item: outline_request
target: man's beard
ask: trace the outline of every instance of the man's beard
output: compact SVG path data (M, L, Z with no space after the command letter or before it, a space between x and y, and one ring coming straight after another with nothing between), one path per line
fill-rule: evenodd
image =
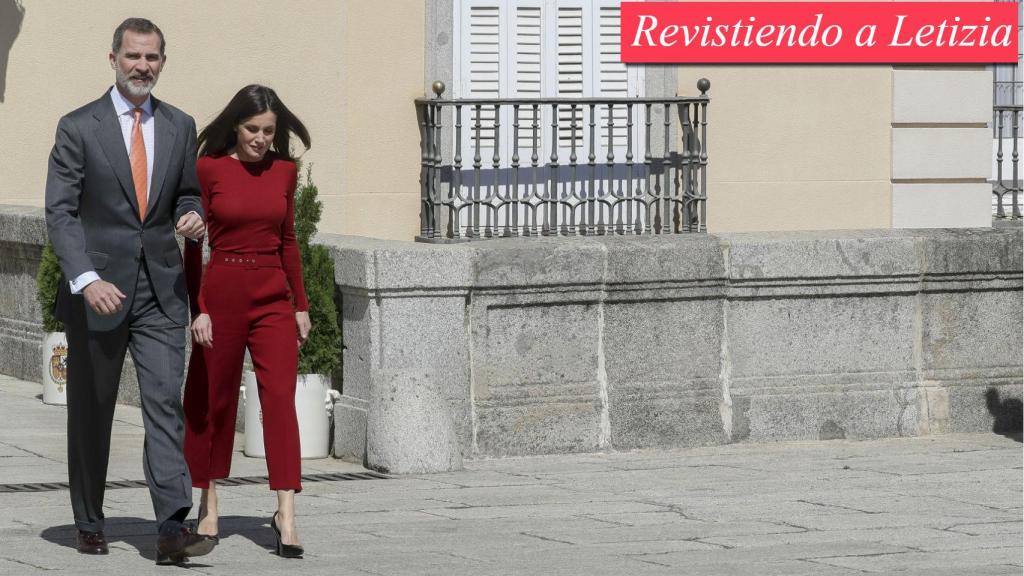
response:
M139 85L132 82L130 75L123 72L119 67L115 67L116 75L116 83L121 89L130 95L136 97L145 97L149 95L157 82L159 74L154 74L150 76L149 81L143 84Z

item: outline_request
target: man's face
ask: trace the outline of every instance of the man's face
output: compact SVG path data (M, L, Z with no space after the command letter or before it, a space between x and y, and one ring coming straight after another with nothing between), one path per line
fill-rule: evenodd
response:
M156 32L144 34L129 30L125 30L120 50L109 55L111 65L115 72L117 84L123 92L130 96L138 98L144 98L149 95L156 83L165 60L164 56L160 52L160 37Z

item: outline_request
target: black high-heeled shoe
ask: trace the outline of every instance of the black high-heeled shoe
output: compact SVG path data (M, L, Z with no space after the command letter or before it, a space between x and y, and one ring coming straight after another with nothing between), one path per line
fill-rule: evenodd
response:
M275 533L276 539L276 553L283 558L303 558L304 550L303 546L286 544L282 542L281 532L276 523L276 518L279 512L275 512L271 519L270 523Z
M195 532L201 536L212 540L216 546L219 542L219 534L210 535L200 534L198 533L199 525L202 521L207 515L201 507L200 511L195 527Z

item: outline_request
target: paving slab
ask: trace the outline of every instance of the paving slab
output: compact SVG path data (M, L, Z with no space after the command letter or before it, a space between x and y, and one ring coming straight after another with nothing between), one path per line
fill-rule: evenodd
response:
M308 552L302 561L287 561L272 555L273 536L268 523L277 501L265 484L222 487L221 545L211 554L178 567L154 567L152 509L146 488L108 489L106 503L109 557L77 555L67 490L0 494L0 574L195 574L252 576L276 574L379 576L542 575L846 576L876 574L903 576L1020 576L1022 572L1022 444L994 434L952 434L900 439L743 444L670 450L646 450L468 461L465 471L377 480L308 482L297 499L300 536ZM39 385L0 376L0 484L66 481L65 408L41 404ZM141 480L142 426L138 408L117 407L109 479ZM238 476L265 476L265 461L244 457L238 435L232 473ZM302 461L304 473L363 471L360 466L332 459Z

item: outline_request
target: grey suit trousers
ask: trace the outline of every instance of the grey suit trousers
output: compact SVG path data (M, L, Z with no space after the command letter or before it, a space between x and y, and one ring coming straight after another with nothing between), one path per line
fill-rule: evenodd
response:
M158 526L183 509L187 512L191 507L191 480L182 450L184 432L181 399L185 346L185 327L176 324L162 311L155 296L150 277L143 262L140 267L133 301L123 303L129 310L124 321L111 331L89 331L85 319L85 301L82 295L71 296L71 311L76 321L67 323L68 353L68 461L72 508L76 525L80 530L98 531L103 529L103 500L109 456L112 419L126 350L130 349L137 370L145 431L143 469L149 487Z

